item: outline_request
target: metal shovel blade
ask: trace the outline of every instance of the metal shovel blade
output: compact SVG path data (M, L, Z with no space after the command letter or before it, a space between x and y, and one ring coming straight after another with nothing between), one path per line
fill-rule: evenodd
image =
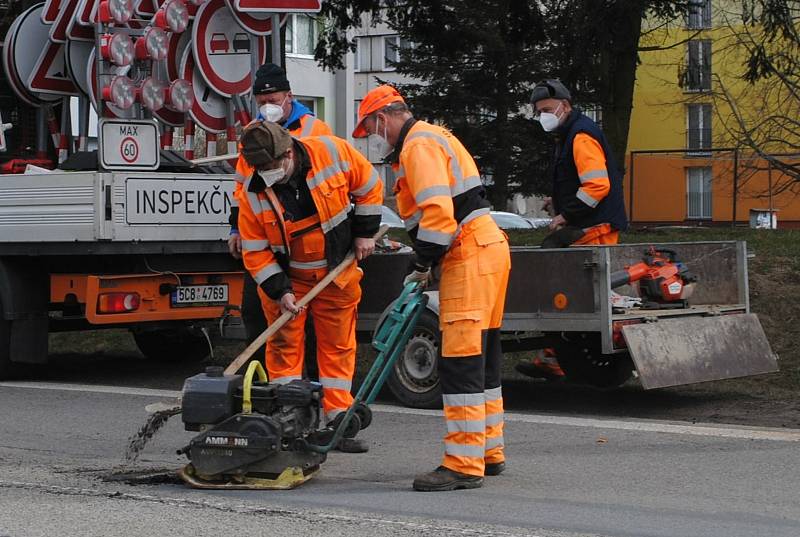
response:
M649 389L770 373L778 370L777 356L773 353L756 314L733 314L702 317L689 317L623 326L622 331L643 387Z

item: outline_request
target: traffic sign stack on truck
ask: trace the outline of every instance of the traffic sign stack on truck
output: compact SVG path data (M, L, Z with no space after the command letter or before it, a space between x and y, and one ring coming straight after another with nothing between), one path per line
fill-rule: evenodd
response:
M279 26L289 11L319 11L319 2L264 1L241 7L232 0L47 0L43 3L13 2L0 7L8 26L3 29L3 78L0 88L0 150L4 150L0 183L0 378L10 375L17 364L46 362L48 332L108 327L128 327L145 356L160 359L201 358L208 355L211 331L236 331L242 285L242 266L228 254L227 243L234 179L225 164L193 165L195 132L207 131L206 154L216 155L216 135L226 134L229 152L236 149L236 127L249 122L256 109L251 93L253 71L270 56L280 62ZM186 145L182 155L172 151L174 128L184 128ZM94 121L98 135L96 153L88 144ZM78 115L71 114L72 100L78 100Z

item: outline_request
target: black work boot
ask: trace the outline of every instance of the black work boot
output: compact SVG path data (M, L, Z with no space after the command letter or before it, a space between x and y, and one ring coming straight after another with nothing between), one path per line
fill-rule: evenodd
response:
M417 491L448 491L462 489L480 488L483 483L483 477L465 474L454 471L442 466L433 471L416 476L413 483L413 489Z
M369 451L368 443L364 439L350 438L342 438L334 448L334 450L345 453L364 453Z
M486 463L485 467L484 476L496 476L501 474L505 470L506 466L505 462L500 462L496 463Z

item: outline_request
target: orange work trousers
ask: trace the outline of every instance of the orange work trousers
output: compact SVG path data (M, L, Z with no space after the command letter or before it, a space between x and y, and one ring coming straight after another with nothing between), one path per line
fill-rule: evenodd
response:
M347 278L338 278L313 299L305 310L289 321L267 341L266 366L270 381L283 383L302 378L304 359L306 317L310 312L316 336L319 381L323 386L323 407L326 418L330 421L350 406L353 400L351 392L356 356L356 309L361 297L361 271L355 264L346 271ZM291 278L294 293L298 301L320 280L327 274L327 269L303 270L305 274L299 275L292 271ZM272 324L281 314L279 303L270 299L259 289L263 307L268 323ZM343 279L345 283L344 288L337 285Z
M577 241L572 244L572 246L597 245L613 245L618 244L619 238L619 231L614 229L608 223L604 223L585 229L584 231L584 235Z
M442 261L440 289L440 326L442 333L442 346L439 367L447 432L444 438L445 452L442 465L454 471L467 474L483 476L486 463L504 462L503 407L501 380L502 356L500 344L500 334L511 261L507 238L489 215L483 215L467 223Z
M351 392L356 356L356 337L355 333L357 306L361 298L360 281L363 273L354 261L351 266L346 269L311 301L305 309L268 339L266 351L266 368L271 382L286 383L302 378L304 359L306 317L311 315L316 337L319 380L323 387L323 409L328 422L349 407L353 400ZM288 232L291 239L290 269L289 274L294 295L298 301L329 273L325 257L325 239L320 227L305 233L309 226L320 223L317 215L295 222L286 222ZM272 300L259 288L262 305L268 324L272 324L281 314L279 302Z

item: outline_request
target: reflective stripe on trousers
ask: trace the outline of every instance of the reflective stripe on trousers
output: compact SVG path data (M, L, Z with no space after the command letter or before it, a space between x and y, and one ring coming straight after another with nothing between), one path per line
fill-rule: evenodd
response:
M503 414L501 382L502 355L500 345L500 330L510 267L510 255L506 238L488 214L464 224L461 233L443 259L440 289L440 326L442 330L442 346L439 370L443 393L444 412L448 431L445 437L445 453L442 465L455 471L472 475L483 475L485 463L495 463L504 461Z
M323 385L323 408L327 419L332 419L339 412L348 408L352 402L350 388L355 367L356 351L355 325L356 321L356 309L361 296L360 282L361 273L355 264L343 273L347 284L342 287L335 284L329 285L309 303L308 307L287 323L267 341L266 363L269 379L300 378L303 372L305 343L305 331L306 315L311 314L317 341L317 358L320 380ZM327 274L327 268L304 272L305 279L291 278L294 295L299 300L308 293L313 286ZM259 293L268 323L273 323L281 315L279 303L270 299L259 288Z

